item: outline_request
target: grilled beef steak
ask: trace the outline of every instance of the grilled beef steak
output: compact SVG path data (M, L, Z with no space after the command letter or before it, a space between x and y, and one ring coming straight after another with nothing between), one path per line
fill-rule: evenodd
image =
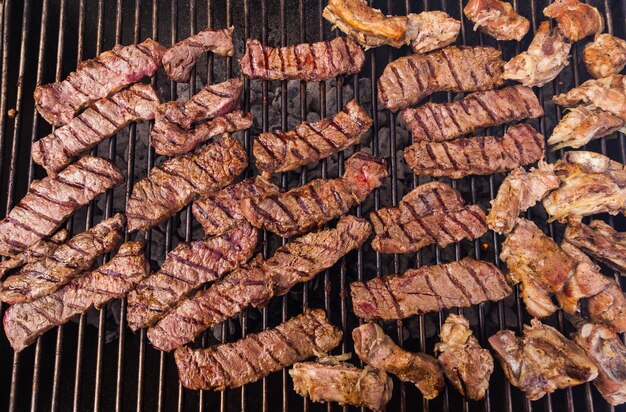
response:
M97 157L85 156L55 176L32 182L26 195L8 214L6 218L0 222L0 255L9 256L23 251L41 239L50 235L61 226L64 220L75 212L79 207L87 204L106 191L121 184L125 180L122 174L110 161Z
M134 330L152 325L182 300L194 289L205 283L219 279L226 273L236 268L247 261L252 255L257 243L258 232L245 222L241 223L223 234L215 237L207 237L202 240L185 243L181 243L174 249L167 254L165 261L158 271L141 281L128 297L128 311L127 320L130 327Z
M583 54L583 60L589 73L596 79L606 77L621 72L626 65L626 41L607 33L604 33L597 36L595 40L585 46Z
M39 86L35 89L34 96L36 107L41 116L54 126L61 126L67 124L83 109L98 100L106 97L140 80L145 76L152 76L161 65L161 61L166 49L161 45L150 38L141 43L127 46L116 46L112 50L104 52L93 59L81 62L78 66L77 71L70 73L64 81Z
M616 270L623 273L626 272L626 233L621 232L617 232L614 228L600 220L592 220L588 226L579 221L570 220L565 232L565 239L585 252Z
M198 57L204 53L209 52L222 56L234 56L233 34L234 26L226 29L211 30L211 29L204 30L181 41L175 44L165 52L162 59L164 70L169 78L177 82L187 82Z
M259 199L253 198L247 198L242 201L242 212L246 219L256 227L266 229L283 237L289 237L308 231L344 214L352 207L360 203L376 188L380 187L387 176L387 166L386 161L363 152L357 152L346 161L344 176L334 179L316 179L303 186L285 192L267 196Z
M121 231L125 222L124 216L120 213L101 222L87 231L78 234L56 249L52 254L41 260L35 261L26 265L16 274L9 277L4 281L0 294L0 300L12 304L23 302L29 302L37 298L54 292L92 266L98 256L111 251L122 241Z
M485 47L450 46L441 50L424 55L414 55L400 58L387 65L378 81L378 99L382 106L395 112L400 109L416 104L433 93L439 91L445 91L464 92L489 90L504 83L501 76L504 63L501 58L501 52L494 48Z
M433 142L423 141L412 144L404 150L404 156L407 163L414 173L420 175L429 175L437 177L446 176L454 179L458 179L470 175L486 175L508 171L520 166L529 165L543 158L545 144L544 137L532 127L526 124L520 124L508 128L506 132L502 137L492 136L479 136L471 138L461 138L448 142Z
M559 105L569 107L574 107L580 105L590 105L609 112L625 120L626 120L626 75L615 74L605 78L588 80L579 86L571 89L566 92L553 97L553 102Z
M8 272L14 269L21 267L25 265L45 258L52 254L55 250L67 240L68 234L67 230L63 229L53 235L49 238L44 238L38 241L22 252L6 260L0 262L0 279Z
M143 242L129 242L122 244L116 255L108 262L89 273L80 276L50 295L43 296L31 302L17 304L10 307L4 315L4 329L11 345L15 351L20 351L35 341L37 337L54 327L66 323L74 316L85 312L92 306L98 309L102 307L111 300L123 298L139 281L149 274L149 267L143 251Z
M57 129L49 135L35 142L32 148L32 157L34 162L45 168L49 175L54 175L70 164L73 158L89 150L105 139L113 135L133 121L154 119L159 100L158 96L152 86L143 84L136 84L127 89L119 92L109 97L98 100L83 112L69 121L66 125Z
M365 363L374 367L396 375L401 381L414 383L426 399L434 399L444 387L444 378L436 359L424 353L411 353L400 348L390 337L386 335L381 327L375 323L366 323L352 330L354 342L354 349L359 358Z
M478 29L498 40L514 40L521 41L528 31L530 27L529 20L518 14L510 3L498 0L469 0L463 11L466 17L474 23L474 30Z
M626 120L610 112L595 108L590 108L583 106L578 106L567 112L554 129L547 142L553 151L568 147L579 148L587 144L592 140L611 134L626 126Z
M359 73L365 61L365 54L359 45L351 39L343 37L337 37L332 40L319 42L311 44L302 44L279 48L274 48L262 45L260 41L253 39L246 40L246 51L239 63L243 75L252 79L275 80L293 80L320 81L341 75Z
M303 314L292 318L274 328L265 330L256 334L251 334L235 342L197 350L186 347L179 348L174 352L180 381L184 387L197 390L236 388L248 383L254 382L274 372L319 353L327 352L339 345L343 334L328 321L323 310L308 310Z
M226 134L220 141L205 146L183 156L171 159L152 169L148 177L136 183L127 204L126 213L128 220L128 231L141 230L146 230L164 221L200 195L206 195L231 183L247 166L247 157L245 149L238 141Z
M356 100L352 100L332 119L326 118L314 123L304 122L299 125L293 130L285 132L280 130L262 133L253 142L253 152L256 159L256 165L267 178L273 173L292 171L301 166L323 159L358 143L372 125L372 120L358 104Z
M570 41L575 42L594 34L600 34L604 28L604 21L600 12L598 9L589 5L576 0L556 0L542 10L545 16L556 20L559 28Z
M381 276L365 282L353 282L350 286L354 313L359 317L366 320L381 319L388 320L405 318L415 314L421 314L454 307L466 307L487 301L500 301L512 292L501 271L492 264L467 257L462 260L445 264L426 266L416 269L409 269L401 275Z

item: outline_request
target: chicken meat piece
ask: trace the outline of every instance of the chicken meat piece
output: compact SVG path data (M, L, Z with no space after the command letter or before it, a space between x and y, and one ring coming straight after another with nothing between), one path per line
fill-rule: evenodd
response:
M583 60L589 73L596 79L606 77L620 72L626 64L626 40L621 39L610 34L606 33L598 35L594 41L585 46L583 54Z
M579 106L569 111L556 126L553 131L547 142L553 152L566 147L579 148L587 144L592 140L606 136L623 128L626 124L626 120L610 112L600 109L591 107Z
M570 41L575 42L580 40L588 36L601 33L604 28L604 20L598 9L589 5L576 0L556 0L542 10L545 16L556 20L560 29L563 33Z
M529 20L518 14L510 3L498 0L469 0L463 11L466 17L474 23L474 30L478 29L498 40L515 40L520 41L526 34L530 28L530 24Z
M569 221L565 233L565 239L585 252L606 264L610 267L622 273L626 272L626 232L618 232L611 226L600 220L592 220L588 226L578 221Z
M626 120L626 75L615 74L604 78L588 80L581 85L559 95L553 97L553 102L559 105L569 107L573 107L581 105L591 105L614 114L625 120Z
M596 323L601 323L610 327L620 333L626 332L626 295L622 290L619 284L613 279L604 290L588 299L588 306L589 318Z
M412 13L407 16L406 41L415 53L424 53L445 47L454 43L458 36L461 27L461 23L443 11L434 10L417 13Z

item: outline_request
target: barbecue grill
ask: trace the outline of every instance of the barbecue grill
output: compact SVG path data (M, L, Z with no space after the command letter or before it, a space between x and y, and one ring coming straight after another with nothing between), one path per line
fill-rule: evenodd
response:
M318 41L338 35L320 15L326 1L180 0L3 0L0 4L2 18L0 118L0 213L2 217L26 192L29 181L43 176L43 169L34 168L30 155L31 142L51 132L50 126L34 111L32 94L36 85L63 79L81 61L113 47L116 43L129 44L151 37L168 46L206 27L235 26L236 57L230 58L202 56L188 84L171 83L160 70L152 80L164 100L187 99L205 85L239 75L237 60L243 55L246 37L255 37L272 46ZM114 302L49 332L21 353L15 355L4 336L0 337L0 409L5 410L219 410L339 410L339 406L314 404L296 395L286 370L243 388L222 392L190 391L180 387L172 355L153 350L143 330L135 334L125 327L126 302ZM375 209L396 204L411 188L430 179L414 176L403 162L401 151L411 138L395 114L379 109L376 99L376 80L387 62L411 51L385 47L369 50L363 72L319 83L246 81L242 108L255 114L255 127L241 135L249 152L254 135L275 128L288 129L303 120L314 120L335 114L354 95L369 111L375 122L362 146L390 160L390 177L387 184L351 213L365 216ZM352 350L350 331L359 321L351 312L348 290L350 281L403 271L409 267L451 261L468 255L500 265L498 255L502 238L490 232L474 242L466 241L440 250L432 246L410 256L379 255L367 244L306 285L300 285L262 310L251 309L209 331L194 344L201 346L233 340L287 320L309 306L325 308L333 322L344 330L344 342L333 354ZM394 395L387 410L584 411L612 410L590 383L561 391L532 403L506 381L498 365L484 402L465 402L449 384L436 400L425 401L413 385L395 382ZM75 234L123 209L134 183L161 161L149 147L149 124L132 125L91 152L114 160L126 172L127 182L79 211L66 225ZM497 330L507 328L517 331L530 320L516 291L513 297L496 304L488 303L463 310L482 345L488 347L486 339ZM178 242L201 238L202 233L189 208L145 235L153 270ZM385 330L406 349L431 353L447 311L384 324ZM585 41L572 48L570 65L551 83L538 90L547 116L533 123L545 134L549 133L563 113L551 103L552 96L589 78L580 59ZM374 1L374 6L391 15L441 9L459 19L464 1L426 0L400 1ZM278 182L285 188L300 185L316 177L333 177L343 173L343 160L357 148L296 172L281 175ZM481 204L485 210L505 175L461 179L452 183L468 201ZM472 30L472 24L464 19L458 43L471 45L486 44L501 48L506 60L528 47L532 33L521 42L497 42ZM608 31L624 39L626 30L626 0L592 0L606 17ZM616 134L590 143L587 148L604 153L621 162L626 161L625 135ZM532 22L531 33L538 27L546 0L513 1L515 8ZM527 215L560 241L563 227L548 224L541 207L530 210ZM261 251L268 257L284 240L264 232ZM544 321L569 334L571 328L560 311ZM606 217L618 230L624 230L622 217ZM438 102L457 98L451 93L434 96ZM551 162L561 153L546 153ZM503 133L501 127L486 132Z

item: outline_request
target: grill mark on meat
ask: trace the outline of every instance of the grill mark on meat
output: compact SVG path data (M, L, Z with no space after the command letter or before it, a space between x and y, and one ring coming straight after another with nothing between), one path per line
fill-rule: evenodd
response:
M343 37L341 37L342 41L343 44L346 52L346 57L347 55L350 65L351 66L355 66L355 62L351 52L350 52L347 38Z
M459 169L459 166L456 160L451 156L447 142L443 142L442 145L446 154L446 155L450 161L454 169ZM468 163L468 167L469 165L471 168L471 164Z
M443 49L441 54L447 65L448 69L456 84L459 90L463 90L463 84L460 79L458 74L445 49ZM470 71L472 79L474 82L474 86L478 84L478 83L473 73L470 64L465 68Z
M396 67L392 67L391 70L396 79L397 85L403 97L405 96L405 92L403 83L400 75L397 68Z

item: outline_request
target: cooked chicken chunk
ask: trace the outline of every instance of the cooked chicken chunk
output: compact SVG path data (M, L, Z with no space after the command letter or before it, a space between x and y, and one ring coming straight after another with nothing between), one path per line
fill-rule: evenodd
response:
M588 80L581 85L572 89L565 93L553 97L553 102L561 106L572 107L580 105L592 105L603 110L610 112L626 121L626 75L615 74L604 78Z
M598 9L589 5L576 0L556 0L543 10L545 17L556 19L559 27L566 37L573 42L578 41L590 35L601 33L604 27L604 21Z
M479 29L483 32L499 40L515 40L519 41L525 36L529 29L530 25L529 20L518 14L510 3L498 0L469 0L464 9L464 13L466 17L475 23L474 30Z
M590 319L595 322L604 324L619 332L626 332L626 295L617 282L613 280L609 284L605 289L588 300L588 310Z
M565 234L567 240L595 258L603 262L612 268L622 273L626 272L626 232L618 232L611 226L600 220L592 220L588 226L581 222L569 221Z
M607 33L598 35L594 42L589 43L585 46L583 54L583 60L589 73L595 78L602 78L610 75L619 73L623 69L626 64L626 41Z
M407 16L406 40L415 53L424 53L448 46L456 41L461 25L459 21L453 18L445 12L434 10L416 14L412 13Z
M601 109L590 107L580 106L574 108L564 116L554 129L548 141L552 151L558 150L566 147L579 148L585 145L592 140L608 135L622 128L626 125L626 120L610 112Z

